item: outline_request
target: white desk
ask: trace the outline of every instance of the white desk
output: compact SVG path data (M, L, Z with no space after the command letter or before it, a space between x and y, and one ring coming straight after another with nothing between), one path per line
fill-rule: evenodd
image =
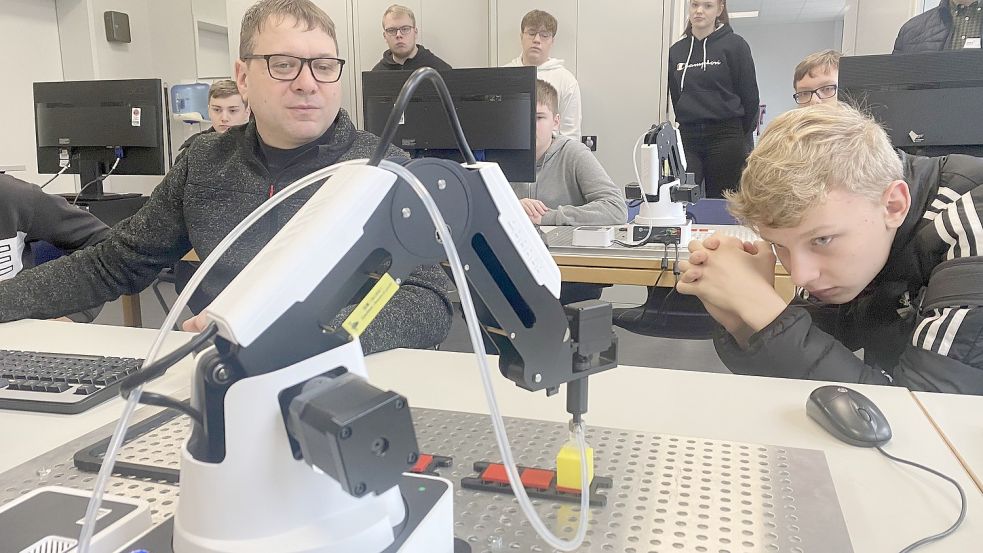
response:
M141 358L145 357L156 335L154 330L48 321L21 321L0 325L0 349L17 349L57 353L105 354ZM0 410L0 465L1 473L69 441L75 439L118 419L124 403L119 396L80 414L68 415ZM167 394L188 393L193 362L185 359L161 378L146 385L147 390ZM192 336L186 333L173 333L165 343L164 353L172 350Z
M819 383L630 367L621 367L591 378L589 424L662 433L824 450L856 553L894 553L911 542L949 526L957 513L958 499L952 486L926 473L891 463L874 451L847 446L828 435L805 415L805 399ZM890 452L931 466L958 479L969 493L969 514L962 528L944 541L923 548L929 552L976 552L983 540L983 497L909 392L903 389L867 386L856 386L875 401L891 422L896 438L886 447ZM446 352L399 350L370 356L368 366L374 385L404 393L415 406L471 412L487 412L473 356ZM151 330L69 324L46 321L26 321L0 326L0 347L41 348L49 350L91 352L144 356L155 334ZM0 467L11 467L111 421L121 410L119 399L85 414L71 416L0 412L0 438L5 438L0 453ZM503 378L493 380L504 415L559 421L567 420L563 393L551 398L519 389ZM185 362L152 387L169 393L187 385L189 362Z
M914 395L932 421L980 488L983 491L983 396L947 394L922 392L915 392Z
M11 172L22 172L26 170L25 165L14 165L6 164L8 165L0 164L0 173Z
M914 541L948 527L958 513L959 498L952 485L919 470L896 465L873 450L852 447L835 440L805 414L806 397L821 383L814 382L633 367L621 367L593 377L590 382L590 405L586 420L593 425L690 436L824 450L856 553L897 552ZM983 497L906 389L854 385L878 405L892 424L895 438L884 448L890 453L925 464L957 479L968 493L969 513L962 527L945 541L924 547L923 551L977 552L983 542ZM487 413L475 362L469 354L400 350L369 356L368 365L374 385L398 391L408 397L411 405L442 409ZM550 398L519 389L503 378L497 378L494 385L504 415L562 422L568 420L563 393Z

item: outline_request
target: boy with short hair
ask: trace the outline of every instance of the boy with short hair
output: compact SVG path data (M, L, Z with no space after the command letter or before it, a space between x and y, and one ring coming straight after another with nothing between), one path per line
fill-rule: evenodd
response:
M415 13L409 8L398 4L391 4L384 13L382 22L383 30L383 37L387 44L388 48L382 55L381 60L373 67L372 71L385 70L406 70L410 71L425 67L430 67L439 71L451 70L451 66L417 41L419 31L416 25Z
M213 129L218 132L224 132L233 126L241 125L248 122L250 114L248 103L241 95L235 82L228 79L224 79L213 82L209 89L209 103L208 107Z
M625 224L627 217L627 210L623 193L606 172L591 151L579 141L562 135L554 136L560 125L557 90L546 81L537 79L536 139L536 183L517 183L512 185L534 225L604 225Z
M803 106L826 102L836 102L838 98L838 71L841 52L834 50L824 50L810 55L801 61L795 69L793 80L793 87L795 91L793 97L798 105Z
M869 117L843 104L823 104L786 112L773 121L749 159L739 191L727 194L732 214L758 232L764 241L752 244L721 236L690 244L690 260L683 263L678 292L697 296L727 331L714 341L720 358L735 373L849 382L895 384L914 390L983 394L983 300L980 250L983 246L983 160L963 155L930 158L908 155L893 148L884 130ZM802 293L788 306L773 288L776 254ZM863 360L852 352L864 348Z
M249 120L250 114L248 103L241 95L235 82L229 79L214 81L209 88L209 98L208 107L209 115L212 125L209 129L194 134L184 141L179 148L176 160L181 158L186 150L196 138L204 134L216 132L223 133L234 126L246 124Z
M551 52L558 29L558 23L555 17L543 10L532 10L523 17L520 24L520 40L522 48L522 54L505 65L505 67L536 66L538 78L546 81L554 87L558 94L559 112L562 116L559 130L560 134L579 141L581 136L581 92L576 77L562 65L564 60L550 57Z

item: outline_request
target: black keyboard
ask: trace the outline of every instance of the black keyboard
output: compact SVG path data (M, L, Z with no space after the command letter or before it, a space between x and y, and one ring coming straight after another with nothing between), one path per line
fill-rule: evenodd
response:
M143 363L143 359L7 350L0 350L0 409L7 409L70 414L82 412L117 395L121 380L140 369Z

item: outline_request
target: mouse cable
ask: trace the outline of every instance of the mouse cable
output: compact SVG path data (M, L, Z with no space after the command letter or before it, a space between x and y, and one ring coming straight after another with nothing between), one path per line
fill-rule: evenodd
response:
M880 447L875 447L879 452L891 460L926 471L948 481L956 487L959 493L961 503L959 516L955 522L947 529L939 533L919 540L904 548L900 553L907 553L923 545L937 541L953 533L963 522L966 514L967 506L967 502L965 492L958 482L952 478L933 469L914 462L896 457L887 452Z

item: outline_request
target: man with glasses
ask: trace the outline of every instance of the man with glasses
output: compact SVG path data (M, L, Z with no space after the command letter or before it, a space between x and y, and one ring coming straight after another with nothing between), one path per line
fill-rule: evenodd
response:
M836 102L838 98L838 70L841 53L835 50L824 50L810 55L800 62L795 69L793 81L794 91L793 98L799 106L804 106L827 102Z
M422 67L430 67L440 71L453 69L448 64L422 45L417 44L418 29L413 11L407 7L393 3L385 12L383 18L383 36L389 47L383 54L381 60L373 67L373 71L380 70L415 70Z
M234 66L237 87L252 108L253 120L245 125L199 137L163 179L142 210L114 227L103 242L66 258L50 261L0 285L0 321L57 317L145 289L162 269L174 263L193 248L202 259L211 254L221 240L253 210L288 184L316 170L346 160L370 157L380 138L356 129L348 114L341 108L342 88L339 82L345 62L339 58L334 25L329 16L309 0L261 0L247 11L242 21L239 58ZM451 284L439 266L418 267L360 338L366 353L397 347L429 347L441 342L449 329L452 311L447 293ZM282 203L225 252L198 290L208 302L217 296L318 188L312 185ZM185 322L185 330L200 331L204 321L199 316ZM391 146L387 155L407 157L403 151ZM350 306L336 322L352 310Z
M546 81L556 89L559 95L559 114L561 118L559 134L580 141L581 135L581 94L579 84L573 74L563 66L563 60L549 57L557 33L558 23L554 16L542 10L532 10L521 19L521 36L522 54L505 65L505 67L536 66L538 78Z

